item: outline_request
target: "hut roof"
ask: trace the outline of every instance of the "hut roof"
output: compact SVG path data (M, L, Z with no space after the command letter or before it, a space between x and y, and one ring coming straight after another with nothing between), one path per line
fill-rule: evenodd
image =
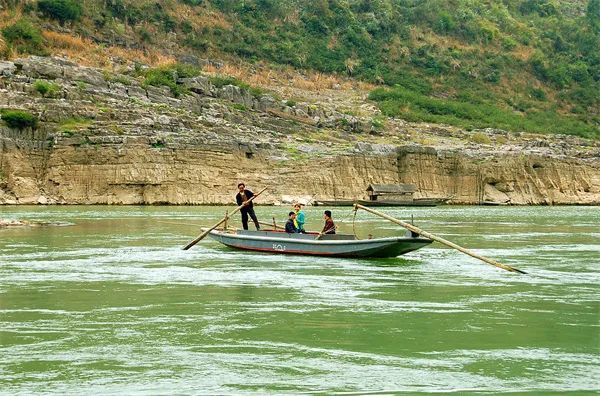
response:
M401 194L414 193L416 190L416 186L413 184L370 184L365 191L369 191L375 194L387 193L394 194Z

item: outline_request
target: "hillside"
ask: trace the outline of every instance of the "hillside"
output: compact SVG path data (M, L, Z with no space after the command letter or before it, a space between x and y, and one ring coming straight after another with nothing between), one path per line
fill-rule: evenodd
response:
M292 103L320 96L321 89L334 88L341 92L331 100L340 101L340 110L351 115L361 115L365 105L378 107L382 115L417 122L421 121L453 125L467 130L490 127L512 131L570 134L597 139L600 135L599 103L600 75L600 1L506 0L499 2L468 0L439 1L341 0L284 1L280 0L223 1L219 0L142 1L122 0L50 0L28 1L1 0L0 20L3 39L0 45L1 56L11 60L27 54L67 56L78 63L145 79L148 84L176 87L171 75L144 75L144 65L161 66L179 63L191 65L211 75L237 78L252 86L274 90ZM370 94L368 102L352 99L354 89Z
M600 146L598 118L598 20L600 0L563 2L528 0L519 2L449 1L250 1L0 0L0 104L0 204L200 204L231 203L231 188L241 180L250 186L270 186L260 201L275 204L292 199L364 198L369 183L414 183L417 197L450 198L453 204L598 204L600 200Z

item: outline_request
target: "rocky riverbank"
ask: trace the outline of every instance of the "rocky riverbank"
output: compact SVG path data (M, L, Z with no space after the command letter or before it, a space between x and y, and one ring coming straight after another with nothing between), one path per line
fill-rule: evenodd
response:
M243 180L250 187L270 186L261 202L276 203L285 195L348 199L365 197L368 183L413 183L418 187L416 197L452 197L451 203L472 204L488 201L518 204L600 204L600 146L597 142L574 137L512 134L497 130L467 131L445 126L406 123L400 120L388 120L382 124L380 116L365 103L359 116L345 114L335 102L293 102L273 94L257 95L235 85L216 87L206 75L177 81L188 93L177 97L168 88L146 86L130 75L82 67L64 59L33 57L0 63L0 108L25 110L40 118L36 128L14 129L0 123L0 204L203 204L230 203L238 181ZM36 88L38 80L53 84L59 88L52 96L42 95Z

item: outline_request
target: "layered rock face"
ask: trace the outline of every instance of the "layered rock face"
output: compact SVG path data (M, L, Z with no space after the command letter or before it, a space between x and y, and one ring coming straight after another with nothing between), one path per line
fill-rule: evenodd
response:
M369 183L414 183L419 197L452 197L452 203L509 202L515 204L600 204L600 164L596 142L589 142L583 147L560 146L560 150L524 140L503 148L466 145L426 147L403 141L393 145L380 143L387 135L369 133L367 119L349 119L337 111L306 104L287 106L284 101L267 95L255 97L238 87L230 86L215 88L205 76L179 81L190 93L176 98L167 88L144 87L135 79L124 76L115 77L94 69L83 68L63 60L36 57L0 64L0 108L24 109L38 116L41 121L36 129L13 129L0 124L0 203L137 204L197 204L232 203L238 181L243 181L251 188L269 187L261 202L278 203L283 195L308 195L318 198L364 198ZM51 97L44 97L34 88L37 80L58 85L59 91ZM328 134L336 136L336 143L326 139Z

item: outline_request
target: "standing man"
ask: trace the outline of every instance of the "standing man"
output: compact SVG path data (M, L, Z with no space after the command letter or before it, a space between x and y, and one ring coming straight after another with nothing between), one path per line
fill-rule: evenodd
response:
M239 192L236 196L236 201L238 206L245 206L239 211L241 212L243 229L248 231L248 214L255 224L256 230L260 229L259 223L253 208L253 202L248 200L254 196L252 191L245 188L244 183L239 183L238 188Z

